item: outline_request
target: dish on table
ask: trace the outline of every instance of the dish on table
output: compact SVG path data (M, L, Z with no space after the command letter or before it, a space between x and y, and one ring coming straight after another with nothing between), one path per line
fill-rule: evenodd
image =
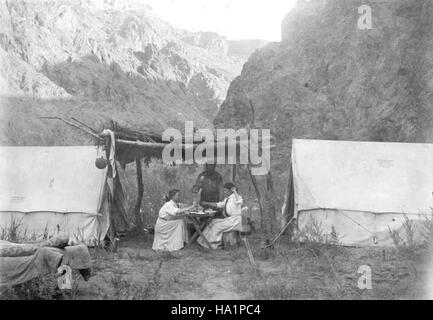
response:
M215 214L217 211L209 209L208 210L192 211L189 212L189 214L198 215L204 215Z
M202 214L205 214L205 212L201 211L189 211L189 214L200 214L198 215Z
M216 210L208 209L203 212L206 214L213 214L217 212Z

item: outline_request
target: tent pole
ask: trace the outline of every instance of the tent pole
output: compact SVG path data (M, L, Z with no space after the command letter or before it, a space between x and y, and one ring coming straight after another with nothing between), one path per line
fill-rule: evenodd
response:
M289 204L286 215L287 213L288 218L292 218L294 215L294 189L293 170L292 166L291 164L290 174L289 179L290 177L289 190Z
M275 194L275 193L271 171L269 171L266 176L267 187L266 198L266 212L267 212L270 219L271 233L272 231L273 234L276 221L276 206L277 200Z
M290 160L289 166L289 170L288 183L286 188L286 192L285 199L282 209L282 226L284 226L288 220L292 217L294 213L293 210L294 205L293 192L293 178L292 163Z
M247 165L247 169L249 174L256 193L258 201L260 213L261 215L261 230L264 231L264 219L263 204L263 200L259 187L256 177L252 174L251 170L250 165Z
M114 213L113 214L114 208L115 186L112 169L110 165L108 165L108 169L107 176L108 179L113 179L112 187L112 191L108 187L110 200L108 203L109 222L110 224L108 232L108 235L110 243L110 247L114 244L115 234ZM111 137L109 136L105 137L104 141L105 145L106 159L109 159L111 146Z
M143 180L142 173L142 169L141 160L137 157L135 161L136 162L136 166L137 180L138 191L137 198L134 210L134 213L137 230L135 230L139 233L142 233L144 229L143 223L140 212L141 206L144 190Z

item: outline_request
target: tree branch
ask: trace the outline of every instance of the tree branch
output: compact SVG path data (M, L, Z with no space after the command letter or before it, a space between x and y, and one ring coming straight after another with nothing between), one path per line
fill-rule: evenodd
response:
M65 123L71 126L83 131L87 133L95 138L98 138L96 139L101 140L101 137L98 135L92 132L87 129L81 127L75 124L60 117L39 117L40 119L57 120L63 121Z

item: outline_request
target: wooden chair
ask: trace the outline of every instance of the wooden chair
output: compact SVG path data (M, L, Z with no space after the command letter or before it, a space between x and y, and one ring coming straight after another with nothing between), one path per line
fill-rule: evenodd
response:
M239 246L241 242L240 233L239 231L233 231L229 232L223 233L222 240L222 245L224 250L229 250L231 249Z
M232 248L237 247L241 244L241 232L237 231L233 231L229 232L223 233L222 242L223 248L227 250ZM242 213L242 229L244 233L251 233L251 218L250 220L249 215L247 212L248 208L243 208Z

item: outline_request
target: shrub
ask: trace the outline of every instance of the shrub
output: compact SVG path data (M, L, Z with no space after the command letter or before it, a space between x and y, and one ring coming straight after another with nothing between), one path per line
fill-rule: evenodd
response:
M421 233L423 238L423 242L428 245L431 245L433 242L433 218L429 217L428 217L423 221L422 225L422 229Z
M61 295L60 291L57 287L57 280L56 276L52 275L45 275L33 279L22 284L10 287L3 291L0 297L3 300L51 300L55 299Z
M0 300L55 300L64 299L75 300L79 292L79 279L82 277L78 270L73 270L72 275L72 289L68 290L60 290L58 287L56 274L49 274L37 277L21 284L7 288L0 293Z
M293 235L292 240L303 245L309 251L315 256L317 257L321 256L324 249L328 249L333 248L336 254L340 254L344 250L341 246L341 236L336 230L334 226L331 227L331 231L328 235L324 232L322 225L316 218L310 217L310 220L307 222L302 230L296 228Z
M402 224L403 230L403 235L396 230L392 230L388 227L389 231L395 247L397 248L398 252L406 256L412 256L416 253L416 249L422 244L415 241L415 236L416 232L416 228L413 222L404 214L404 219Z
M20 220L12 218L9 224L8 224L4 227L0 227L1 229L0 236L0 240L3 240L13 242L17 242L24 236L20 234L20 229L22 225L22 220Z

